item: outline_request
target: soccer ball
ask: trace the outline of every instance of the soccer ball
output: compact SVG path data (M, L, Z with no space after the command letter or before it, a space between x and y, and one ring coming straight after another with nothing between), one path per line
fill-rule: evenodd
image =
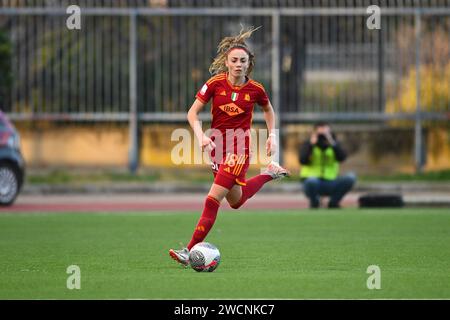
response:
M205 242L201 242L192 247L189 254L189 261L191 266L195 271L202 272L212 272L219 266L221 256L219 251L217 247L209 243Z

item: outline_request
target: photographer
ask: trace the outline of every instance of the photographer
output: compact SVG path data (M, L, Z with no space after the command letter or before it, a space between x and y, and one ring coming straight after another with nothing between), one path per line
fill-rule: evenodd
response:
M300 149L299 159L301 164L301 168L300 177L303 183L304 191L310 202L310 208L318 208L320 204L320 196L329 196L330 198L328 205L329 208L340 208L340 202L346 193L350 191L356 180L356 176L351 173L344 176L338 176L340 163L346 159L346 153L341 147L335 136L331 131L330 126L325 122L320 122L315 125L309 140L304 142Z

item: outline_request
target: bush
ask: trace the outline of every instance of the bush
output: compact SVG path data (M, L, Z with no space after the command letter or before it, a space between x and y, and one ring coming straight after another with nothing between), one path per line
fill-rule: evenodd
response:
M436 24L437 22L424 19L421 48L420 88L420 99L421 111L430 112L440 112L450 110L450 45L448 39L450 26L443 23ZM398 56L396 60L400 65L400 70L405 76L401 79L395 96L387 100L386 109L386 113L395 113L399 112L408 113L414 113L416 110L417 99L416 98L416 75L417 71L415 65L413 44L415 43L414 26L410 25L404 25L399 28L395 37Z
M433 64L423 65L420 69L420 101L421 111L436 112L450 110L450 62L443 66ZM386 107L386 112L391 113L402 112L411 113L416 111L416 107L417 101L416 96L416 69L412 67L405 78L401 80L398 96L392 99L388 100Z

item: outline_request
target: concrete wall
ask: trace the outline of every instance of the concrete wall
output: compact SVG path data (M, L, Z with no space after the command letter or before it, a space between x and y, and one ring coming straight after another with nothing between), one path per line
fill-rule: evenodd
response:
M21 135L22 150L28 166L33 168L57 166L62 167L119 167L126 168L128 159L128 128L127 124L117 125L99 123L78 125L43 123L35 124L15 123ZM343 171L354 171L367 174L373 173L377 174L403 172L413 172L414 168L413 147L413 139L414 135L412 129L396 128L382 128L371 126L359 126L337 125L333 126L337 135L349 153L349 157L342 167ZM171 133L178 128L190 129L187 125L158 125L144 124L141 128L141 141L140 162L142 167L177 167L171 160L171 151L179 141L171 141ZM426 170L450 169L450 128L434 126L426 130L427 156ZM299 172L298 149L301 142L308 138L311 127L306 125L287 125L285 129L284 151L283 155L285 165L296 174Z

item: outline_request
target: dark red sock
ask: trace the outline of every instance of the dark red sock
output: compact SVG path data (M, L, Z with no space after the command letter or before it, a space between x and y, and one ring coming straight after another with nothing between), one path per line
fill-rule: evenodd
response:
M203 241L206 237L210 230L214 224L220 204L218 200L210 196L208 196L205 201L204 209L195 229L193 236L187 247L190 250L196 244Z
M242 195L240 201L236 204L230 207L237 209L241 206L250 198L260 190L264 184L272 180L273 178L269 175L264 174L260 174L246 181L246 185L241 187L242 189Z

